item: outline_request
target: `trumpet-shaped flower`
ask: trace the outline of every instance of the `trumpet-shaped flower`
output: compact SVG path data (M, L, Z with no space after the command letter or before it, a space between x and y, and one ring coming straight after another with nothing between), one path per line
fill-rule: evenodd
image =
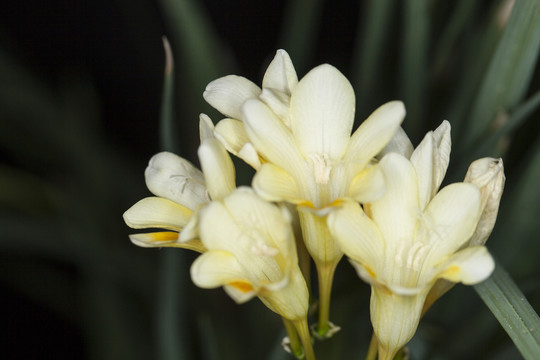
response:
M224 147L213 135L214 128L210 119L203 113L200 120L200 128L201 144L198 151L199 158L203 171L199 170L188 161L170 152L161 152L152 157L145 172L145 179L148 188L155 196L142 199L124 213L124 219L127 225L135 229L160 228L168 231L135 234L130 235L130 239L134 244L144 247L176 247L185 248L201 252L206 250L198 238L197 227L197 211L212 199L221 199L233 191L235 187L235 173L233 163Z
M384 191L384 179L378 167L371 163L372 158L386 145L403 119L405 112L402 102L390 102L380 107L351 135L354 118L355 102L353 89L347 79L336 69L329 65L322 65L310 71L297 85L291 95L288 126L262 101L255 99L248 100L243 107L243 119L249 139L265 161L254 178L253 185L257 192L266 199L274 201L285 201L300 205L300 216L307 248L316 261L323 263L335 262L342 254L325 233L326 227L314 213L342 197L352 197L359 201L367 201L381 196ZM323 210L317 215L324 215Z
M413 156L410 160L396 153L388 153L380 162L386 181L386 191L383 197L361 207L357 202L344 202L341 208L328 215L328 227L356 269L360 277L372 286L371 307L371 319L379 344L380 359L392 359L396 352L412 338L419 322L426 297L436 281L440 279L467 284L475 284L487 278L494 269L494 261L484 246L466 246L475 232L483 212L482 190L473 183L456 183L447 186L434 195L430 196L434 188L439 186L437 171L426 171L426 167L415 166ZM417 148L416 159L430 158L424 152L433 150L433 145ZM435 181L431 182L421 178L430 172Z
M200 238L207 251L196 259L191 268L191 275L195 284L204 288L212 288L223 286L226 292L238 303L242 303L257 295L268 308L289 320L296 321L306 318L308 306L308 289L299 268L293 233L288 212L284 208L280 208L261 199L250 188L240 188L219 201L213 201L200 211Z

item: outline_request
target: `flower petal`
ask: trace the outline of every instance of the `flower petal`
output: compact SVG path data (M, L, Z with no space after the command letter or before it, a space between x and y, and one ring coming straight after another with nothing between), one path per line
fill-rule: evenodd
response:
M146 228L160 228L181 231L182 227L186 225L193 213L191 210L174 202L167 199L156 197L150 197L140 200L124 213L123 218L127 225L135 229Z
M501 199L505 181L504 169L502 159L484 158L473 162L470 166L464 181L472 183L476 185L480 188L482 199L482 214L476 228L475 232L468 243L469 246L482 245L486 242L495 224Z
M186 242L182 242L178 241L178 233L174 232L154 232L152 233L145 233L135 234L129 235L130 240L137 246L152 248L150 247L169 247L182 248L195 251L202 253L207 250L199 239L194 239L190 241Z
M264 163L257 172L253 180L252 186L261 197L268 201L286 201L297 205L303 201L298 191L297 185L293 177L276 165L269 163Z
M257 197L250 188L240 188L224 199L224 203L215 201L201 209L199 220L199 231L202 242L210 250L224 250L232 253L245 268L249 270L249 278L253 283L264 281L268 283L281 281L284 275L283 271L289 261L295 261L294 244L290 227L277 207Z
M290 111L291 128L295 138L304 156L312 154L325 154L331 159L341 159L348 142L353 124L355 108L355 98L353 89L350 83L337 69L330 65L324 64L313 69L299 82L291 96Z
M447 170L449 163L450 159L451 145L451 134L450 136L451 128L450 123L445 119L441 124L433 133L434 141L436 146L437 154L435 170L434 175L434 183L438 189L443 180Z
M385 176L386 188L385 194L379 199L369 204L371 217L378 226L388 247L396 250L400 247L407 246L412 240L419 213L418 206L418 189L416 175L414 168L408 159L396 153L389 153L381 160L379 164Z
M284 93L278 92L272 89L264 88L259 98L283 121L287 126L290 126L289 108L290 102L290 97Z
M422 220L416 234L416 240L431 247L429 257L432 264L438 262L461 247L472 235L479 219L481 210L480 205L481 200L479 188L473 184L463 183L454 183L443 188L433 199L427 207L422 216Z
M349 161L353 160L365 162L366 163L383 149L393 137L398 130L406 114L404 104L400 101L391 101L381 106L372 113L358 128L351 137L346 151L345 160Z
M422 141L413 153L410 160L415 168L417 174L419 194L420 211L423 211L426 206L435 194L438 189L434 184L435 179L434 178L435 157L437 156L435 148L433 133L427 133Z
M385 177L379 165L375 164L375 165L370 166L361 172L353 178L350 184L348 195L349 196L357 201L362 203L367 202L372 202L382 197L386 189L385 184Z
M422 210L431 199L435 196L446 173L449 162L451 148L450 125L448 121L443 121L441 125L433 132L428 132L421 143L415 150L411 156L411 161L415 167L417 172L419 184L420 204Z
M380 159L389 152L395 152L402 155L407 158L411 159L410 158L414 150L414 148L410 140L401 126L396 130L396 132L392 138L376 157Z
M258 97L260 95L261 89L255 84L246 78L234 75L228 75L213 81L208 84L203 94L204 99L213 107L228 117L238 119L242 119L242 115L241 108L243 103L250 98Z
M206 139L215 137L214 132L214 125L210 118L205 114L200 114L199 119L199 127L200 141L201 143Z
M227 150L235 155L237 155L240 150L249 140L249 139L243 124L242 121L234 119L223 119L216 124L214 132L216 136L223 144Z
M279 49L274 58L268 67L262 81L263 88L268 88L277 90L288 95L290 95L298 83L297 75L289 55L285 50Z
M204 184L204 177L201 171L193 166L190 162L170 152L161 152L152 157L145 171L145 178L147 187L154 195L168 199L184 206L194 211L201 203L206 202L206 188Z
M328 227L341 249L349 258L363 265L367 272L370 272L371 278L376 278L376 272L377 260L382 258L384 242L380 233L377 227L373 222L364 212L358 203L350 201L344 201L342 205L328 215L327 221Z
M210 138L202 142L198 150L198 154L205 179L206 186L212 200L219 200L230 194L236 188L235 169L232 161L224 146L220 143L218 139Z
M229 285L243 294L242 302L246 301L255 296L254 286L247 280L246 271L238 261L233 254L226 251L212 250L204 253L197 258L193 263L190 270L192 280L198 287L205 288L214 288L225 285ZM239 297L232 296L235 301Z
M252 143L256 149L264 158L280 167L297 179L299 179L294 174L300 175L306 172L302 165L304 161L296 146L294 139L291 133L284 123L274 115L274 113L262 102L258 100L249 100L243 105L244 116L244 120L246 131Z
M461 282L467 285L474 285L488 278L494 270L495 264L493 259L487 250L485 246L474 246L459 251L453 255L445 262L438 267L439 271L438 277L446 279L453 282Z

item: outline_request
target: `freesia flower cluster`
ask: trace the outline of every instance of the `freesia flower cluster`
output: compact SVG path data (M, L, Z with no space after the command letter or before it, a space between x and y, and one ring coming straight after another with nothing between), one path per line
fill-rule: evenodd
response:
M190 268L193 283L202 288L222 287L239 304L257 296L269 309L282 316L289 335L290 348L296 356L313 360L312 335L323 340L339 329L329 321L331 290L335 268L345 254L361 278L371 286L371 318L380 359L392 359L411 339L423 314L433 302L456 283L475 284L487 278L494 269L494 261L484 245L494 225L505 179L501 159L483 158L472 163L464 181L440 188L448 166L451 148L450 125L446 120L434 131L429 132L415 149L401 127L406 108L400 101L393 101L380 106L352 133L356 99L351 84L336 68L326 64L314 68L299 81L289 55L279 49L263 77L262 88L242 77L231 75L210 82L203 95L207 102L225 116L215 125L204 113L200 118L200 146L198 152L202 172L186 160L165 151L152 157L145 173L147 187L156 196L145 198L134 205L123 215L127 225L137 229L164 229L157 232L141 233L129 236L132 242L143 247L180 247L201 253ZM239 157L256 170L251 187L236 187L234 166L229 153ZM309 296L318 299L318 318L311 335L308 326ZM310 268L312 261L317 272L319 294L310 293Z

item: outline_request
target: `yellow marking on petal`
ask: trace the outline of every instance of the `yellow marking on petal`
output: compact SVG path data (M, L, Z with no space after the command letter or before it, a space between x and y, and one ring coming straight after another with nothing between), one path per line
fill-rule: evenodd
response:
M239 290L244 293L252 292L254 289L250 283L239 281L235 281L228 284L229 285Z
M369 267L365 265L363 265L363 266L366 271L372 278L373 279L375 280L376 278L376 274L374 270Z
M151 241L173 241L178 239L178 233L174 232L158 232L154 233L150 233L147 235Z
M447 269L440 275L438 276L443 277L444 277L450 280L457 277L461 271L461 268L458 266L456 265L452 265Z

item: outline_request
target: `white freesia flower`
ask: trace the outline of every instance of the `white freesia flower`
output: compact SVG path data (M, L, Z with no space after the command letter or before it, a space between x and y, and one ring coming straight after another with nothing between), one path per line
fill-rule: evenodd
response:
M342 207L328 216L328 223L330 230L355 267L359 276L372 285L371 318L379 344L380 359L392 359L396 352L411 339L417 328L427 294L438 279L474 284L486 279L494 269L494 262L484 246L474 246L464 247L474 233L482 215L482 193L478 186L472 183L456 183L447 186L433 196L429 194L440 185L437 166L428 167L417 165L426 162L418 161L415 167L413 155L410 160L396 153L389 153L380 162L386 181L386 191L383 197L362 207L355 202L345 202ZM433 152L434 146L422 146L417 149L416 159L425 159L431 156L425 152ZM432 173L432 181L422 179Z
M130 236L130 240L137 245L145 247L181 247L201 252L206 250L198 238L197 227L197 213L201 206L207 203L212 199L218 200L223 198L235 189L235 170L231 159L224 147L213 135L214 128L210 119L203 113L200 120L200 128L201 144L198 151L199 158L203 171L199 170L188 161L170 152L161 152L152 157L145 172L146 185L155 196L142 199L124 213L124 219L127 225L135 229L160 228L168 231L135 234Z
M213 201L201 210L199 219L201 240L207 251L194 261L191 270L191 276L197 287L212 288L223 286L226 292L238 303L242 303L256 296L270 309L287 319L295 321L306 318L308 306L308 289L298 266L295 243L289 215L284 208L280 208L259 198L251 189L243 187L238 189L228 196L218 201Z

